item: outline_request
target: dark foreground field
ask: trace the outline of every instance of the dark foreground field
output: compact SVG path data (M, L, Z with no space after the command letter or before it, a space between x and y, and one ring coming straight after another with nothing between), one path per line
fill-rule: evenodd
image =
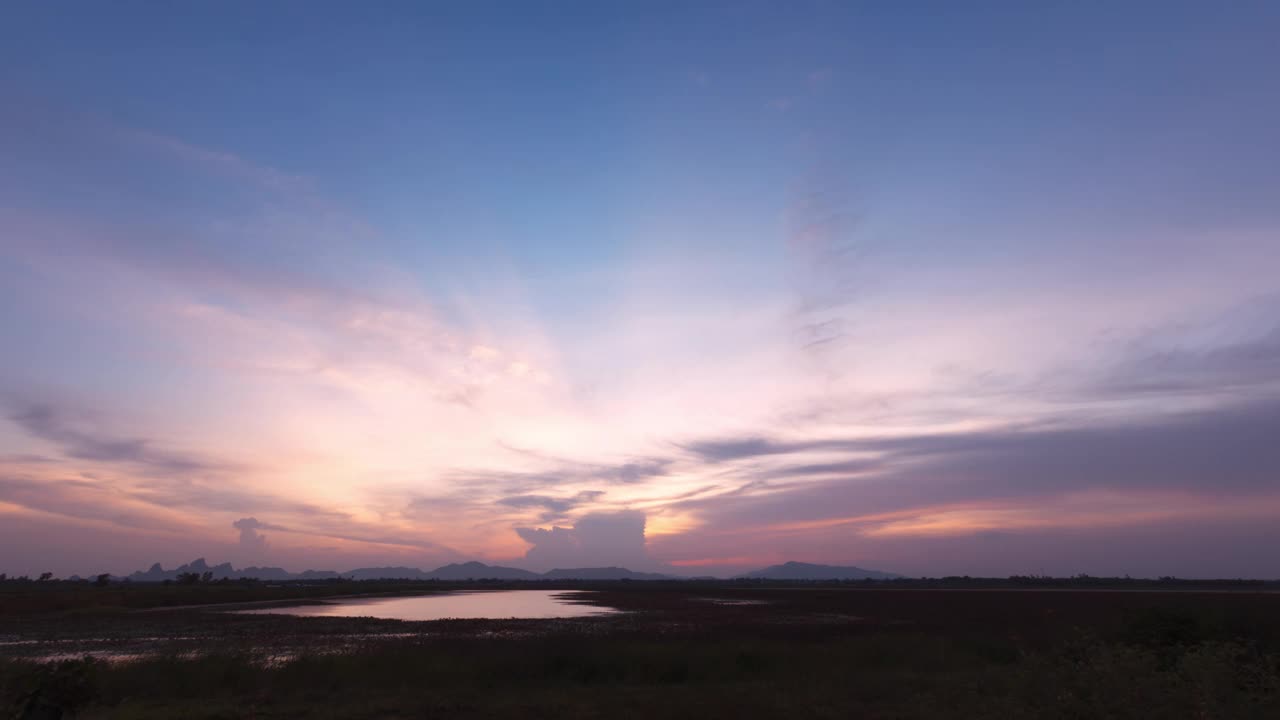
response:
M113 588L18 588L0 594L0 717L58 717L57 710L74 710L77 718L492 717L603 718L619 717L1126 718L1280 718L1280 595L1256 592L1091 592L1072 590L965 590L852 586L732 586L725 584L617 583L561 587L596 590L581 600L627 611L614 616L546 621L400 621L231 614L204 609L155 607L369 592L399 593L446 589L443 585L367 584L270 588L261 586ZM80 659L85 652L116 660Z

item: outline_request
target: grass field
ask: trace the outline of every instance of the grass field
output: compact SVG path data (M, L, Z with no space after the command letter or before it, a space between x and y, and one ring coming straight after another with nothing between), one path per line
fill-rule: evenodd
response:
M459 620L414 623L356 618L304 618L224 613L199 608L146 610L181 605L369 593L404 593L455 586L372 582L352 586L64 588L9 589L0 599L0 689L4 711L16 716L54 708L75 710L78 718L399 717L779 717L1280 718L1280 595L1265 592L995 590L853 585L794 586L715 583L567 583L562 587L594 590L578 599L628 611L613 616L556 620ZM86 651L132 654L129 663L76 658ZM63 662L33 662L33 656L67 655ZM33 592L54 603L32 603Z

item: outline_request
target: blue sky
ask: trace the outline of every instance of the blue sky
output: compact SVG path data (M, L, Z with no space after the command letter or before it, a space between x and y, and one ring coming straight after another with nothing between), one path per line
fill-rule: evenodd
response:
M1254 552L1280 508L1276 457L1219 429L1277 420L1280 355L1280 94L1273 79L1280 12L1273 4L771 3L380 3L22 5L6 7L0 35L0 330L8 342L0 367L0 503L10 540L36 537L43 552L0 557L0 563L113 570L198 554L293 567L478 558L517 563L636 563L689 572L726 572L783 559L864 564L907 573L1089 572L1278 575L1280 567ZM231 524L249 516L271 529L246 540ZM1173 468L1163 438L1193 453ZM1168 550L1171 534L1202 551ZM158 538L174 557L151 557Z

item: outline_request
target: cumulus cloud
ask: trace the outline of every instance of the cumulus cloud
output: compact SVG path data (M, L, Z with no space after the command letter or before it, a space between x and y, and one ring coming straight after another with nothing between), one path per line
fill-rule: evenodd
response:
M645 546L645 513L638 511L621 511L613 513L593 513L580 517L572 528L554 526L550 529L521 527L515 530L519 537L532 545L525 557L528 565L537 569L619 566L634 569L650 565Z
M235 521L232 525L239 531L239 543L242 549L256 555L265 552L268 546L267 537L258 531L262 529L277 529L252 517L246 517Z

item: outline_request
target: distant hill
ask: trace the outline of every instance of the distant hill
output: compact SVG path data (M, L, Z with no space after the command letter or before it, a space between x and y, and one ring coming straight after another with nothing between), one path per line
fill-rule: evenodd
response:
M525 570L514 568L498 566L491 566L475 561L446 565L426 574L429 578L441 580L468 580L491 579L514 580L534 580L542 578L538 574Z
M329 571L307 570L300 573L295 574L293 579L310 580L319 580L336 579L341 575L334 571Z
M280 567L260 567L252 566L232 573L239 577L248 577L263 580L287 580L296 578L295 574L289 572Z
M740 577L759 579L790 580L830 580L869 579L878 580L899 578L899 575L850 566L846 567L805 563L792 561L748 573Z
M654 580L671 579L671 576L655 573L638 572L619 567L606 567L600 568L553 569L540 576L545 579L556 580L578 579L583 580L618 580L622 579L637 580Z
M359 568L338 574L342 577L357 580L398 579L425 580L430 577L420 569L400 566L390 567Z

